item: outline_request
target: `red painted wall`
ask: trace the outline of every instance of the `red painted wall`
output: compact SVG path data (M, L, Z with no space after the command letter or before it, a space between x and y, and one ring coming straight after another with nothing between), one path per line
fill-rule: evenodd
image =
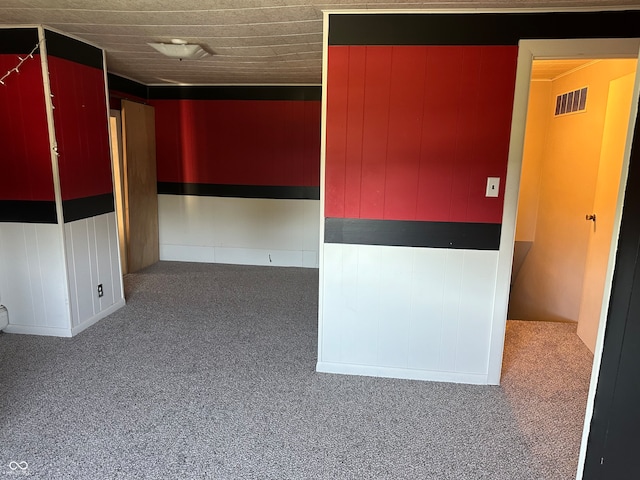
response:
M2 147L0 162L2 185L0 189L0 200L23 200L54 201L54 189L49 142L40 54L32 57L21 66L19 73L14 73L4 80L5 85L0 85L0 143ZM0 75L17 66L19 60L17 54L1 54L0 59Z
M155 107L156 120L157 172L159 182L197 183L243 185L304 186L319 186L320 152L320 101L233 100L152 100L151 104Z
M330 46L328 54L326 184L325 217L342 218L501 223L516 67L517 46ZM501 192L498 198L485 198L486 179L489 175L501 177Z
M63 200L67 200L95 196L112 192L112 178L104 77L102 70L52 56L48 57L51 87L53 96L55 129L58 144L60 179Z

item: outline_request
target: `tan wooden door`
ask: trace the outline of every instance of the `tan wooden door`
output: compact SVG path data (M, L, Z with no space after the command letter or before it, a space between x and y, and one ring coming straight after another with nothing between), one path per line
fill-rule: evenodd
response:
M158 212L154 107L134 102L123 100L121 108L124 151L124 168L126 172L124 193L125 199L125 217L128 272L132 273L155 263L159 260Z
M610 258L614 221L617 207L618 193L625 148L635 77L633 73L610 82L609 94L606 110L600 161L593 210L585 212L585 221L587 214L596 214L595 220L590 222L590 234L586 260L581 302L577 331L579 336L592 352L594 352L601 314L607 268Z

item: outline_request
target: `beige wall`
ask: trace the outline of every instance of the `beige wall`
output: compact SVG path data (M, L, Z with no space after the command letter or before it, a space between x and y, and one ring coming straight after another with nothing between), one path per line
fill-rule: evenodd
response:
M520 199L516 240L533 240L533 244L512 286L509 314L509 318L536 320L562 320L577 321L579 316L589 236L592 223L585 221L585 214L592 212L599 167L604 124L610 81L635 71L635 60L603 60L555 80L547 86L534 82L531 90L525 147L521 191L525 196ZM556 95L584 87L589 86L587 111L558 117L553 116ZM547 110L546 116L540 113L541 108Z

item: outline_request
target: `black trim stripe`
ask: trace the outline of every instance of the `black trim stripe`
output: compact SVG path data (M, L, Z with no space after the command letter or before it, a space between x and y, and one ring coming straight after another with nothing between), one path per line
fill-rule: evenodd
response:
M114 198L112 193L63 201L63 210L64 222L67 223L82 219L96 216L114 211Z
M193 100L314 100L319 101L321 97L321 86L150 86L148 89L149 99L166 100L186 99Z
M110 91L115 91L135 96L144 99L148 99L148 87L141 83L120 76L109 72L107 75L108 86Z
M631 38L640 36L640 10L629 11L525 13L403 14L332 14L329 18L329 45L517 45L520 39L614 38Z
M40 223L53 224L57 223L56 206L54 201L32 201L10 200L0 200L0 222L29 223Z
M222 197L255 198L280 199L302 199L319 200L320 196L319 187L299 186L274 186L240 185L212 184L188 183L158 182L157 187L158 194L185 195Z
M325 218L325 243L376 245L478 250L499 250L501 228L501 224L415 221Z
M50 55L102 70L103 68L103 53L101 49L72 38L57 33L49 30L45 30L45 34L47 54Z
M29 54L39 42L38 30L35 28L0 28L0 54Z

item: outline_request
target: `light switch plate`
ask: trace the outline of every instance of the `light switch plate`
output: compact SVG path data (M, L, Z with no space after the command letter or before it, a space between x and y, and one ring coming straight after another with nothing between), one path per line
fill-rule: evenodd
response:
M497 197L499 196L499 192L500 178L498 177L488 177L487 180L486 193L485 197Z

